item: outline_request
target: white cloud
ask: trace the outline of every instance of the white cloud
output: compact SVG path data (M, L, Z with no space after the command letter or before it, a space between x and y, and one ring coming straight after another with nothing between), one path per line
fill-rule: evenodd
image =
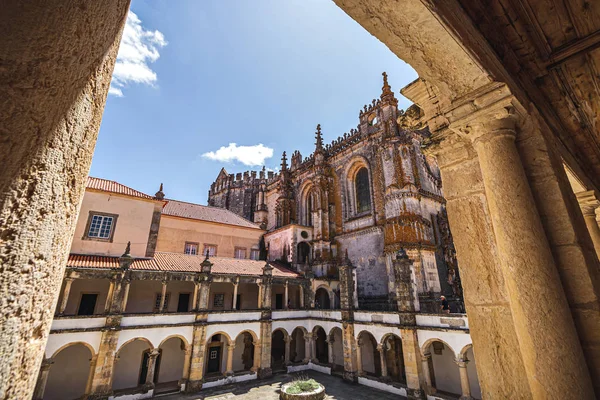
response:
M217 161L228 162L238 161L245 165L252 166L256 166L263 165L266 159L273 157L273 149L265 146L263 144L259 144L251 146L239 146L235 143L229 143L228 147L223 146L216 151L212 151L202 154L202 157Z
M153 31L147 30L143 27L141 21L134 12L130 10L128 15L121 42L113 74L109 93L118 97L123 97L123 88L127 87L129 83L143 84L153 86L157 80L157 74L150 68L149 63L155 62L160 56L159 49L167 45L164 35L158 30Z

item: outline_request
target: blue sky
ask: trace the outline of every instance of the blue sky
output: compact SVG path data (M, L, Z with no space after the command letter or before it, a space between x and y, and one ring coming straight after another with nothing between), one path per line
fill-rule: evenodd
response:
M399 94L399 90L418 76L414 71L329 0L205 0L199 1L133 0L130 13L104 114L90 175L114 180L152 195L163 181L167 197L205 204L209 187L223 165L229 173L262 168L243 164L264 162L267 168L278 168L282 152L298 149L305 158L313 151L315 126L320 122L326 144L357 125L361 107L380 95L383 71L387 71L390 83L403 109L411 104Z

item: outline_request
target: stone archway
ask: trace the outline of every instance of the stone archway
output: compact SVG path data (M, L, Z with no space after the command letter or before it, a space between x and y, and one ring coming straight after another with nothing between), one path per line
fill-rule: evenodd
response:
M381 347L385 358L386 376L394 382L406 383L406 373L404 363L404 357L401 338L393 334L389 334L383 338Z
M271 367L273 371L285 370L286 359L289 361L289 353L286 357L286 340L290 340L288 337L287 332L284 331L282 327L273 331L271 341Z
M331 302L330 295L328 291L328 290L323 287L321 287L316 290L315 295L315 308L322 309L331 309Z
M324 364L329 364L329 349L326 332L322 327L318 326L313 329L313 339L315 342L315 352L314 357L319 363Z
M343 336L341 328L335 327L331 329L329 334L329 338L331 353L331 362L332 372L344 372L344 363L343 340Z
M308 361L306 352L305 333L305 329L301 327L296 327L291 335L290 352L290 362L295 363L306 362Z
M254 365L255 350L254 339L253 335L246 331L243 331L235 338L235 347L233 355L233 372L251 371Z
M155 374L151 376L152 382L147 382L148 372L148 357L146 356L153 348L152 344L147 340L143 338L135 338L121 346L115 358L113 373L112 387L115 391L135 388L145 384L153 383L157 377Z
M49 373L44 392L43 400L59 400L80 398L85 394L87 382L90 374L90 362L93 356L91 349L87 345L77 342L63 348L56 353L52 358L53 363L50 368Z
M188 345L181 337L175 336L166 339L158 346L161 352L160 361L156 366L157 374L157 379L156 383L166 387L177 387L179 382L187 373L184 369L186 362L186 354Z
M381 362L379 353L377 350L377 342L371 333L362 330L358 337L358 347L357 351L360 351L360 358L361 362L359 367L363 375L377 377L381 377Z

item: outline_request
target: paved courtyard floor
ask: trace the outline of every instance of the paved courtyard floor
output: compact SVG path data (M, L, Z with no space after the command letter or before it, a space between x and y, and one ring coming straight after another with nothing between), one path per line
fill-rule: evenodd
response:
M179 394L161 397L159 399L170 400L227 400L231 399L240 400L272 400L279 399L279 391L282 384L287 382L299 375L303 375L314 379L325 386L327 395L325 399L348 400L362 399L367 400L397 400L403 397L361 385L348 383L344 381L339 377L327 375L312 371L304 371L300 373L275 375L271 378L263 380L257 380L203 390L199 393L191 395L187 395Z

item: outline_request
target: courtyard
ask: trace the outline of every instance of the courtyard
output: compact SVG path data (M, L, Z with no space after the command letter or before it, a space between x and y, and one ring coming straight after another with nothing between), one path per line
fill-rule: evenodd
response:
M166 400L178 400L182 399L191 400L223 400L227 399L246 400L262 400L279 399L279 392L281 385L298 377L307 377L312 378L325 386L327 395L325 399L348 400L360 399L367 400L383 400L403 398L397 395L371 388L366 386L347 383L338 377L307 370L300 373L284 374L279 374L264 380L256 380L238 384L234 384L207 389L203 390L199 393L186 395L184 394L177 394L161 397Z

